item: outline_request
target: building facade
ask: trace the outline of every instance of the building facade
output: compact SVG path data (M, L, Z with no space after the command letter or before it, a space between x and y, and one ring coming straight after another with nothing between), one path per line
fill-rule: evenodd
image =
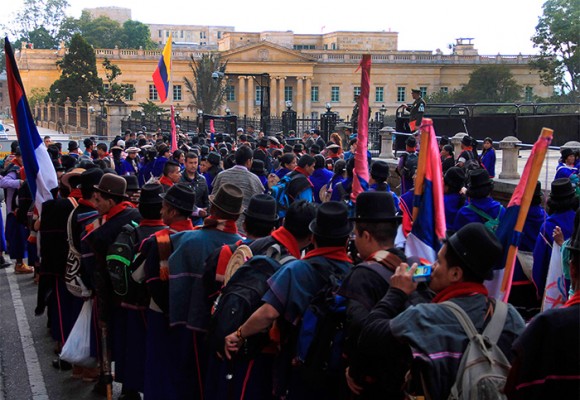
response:
M191 94L187 92L183 77L193 78L193 74L189 65L191 58L198 59L206 52L218 53L227 67L227 101L222 108L222 114L227 109L240 116L260 116L260 103L263 92L261 86L269 86L272 116L279 116L286 108L286 102L290 100L299 117L317 117L326 111L328 106L342 118L348 119L354 105L354 96L360 92L360 73L356 71L363 54L372 54L370 105L373 118L378 109L386 107L391 114L402 104L412 102L411 88L419 88L425 96L434 92L458 89L468 82L470 73L479 66L489 64L506 64L516 80L525 89L525 96L550 96L553 90L541 84L538 73L529 67L530 56L518 55L479 55L471 40L459 39L451 54L444 54L440 51L398 51L398 32L335 32L316 35L298 35L290 31L236 32L226 27L205 27L207 43L216 40L215 50L199 44L188 46L188 42L197 38L186 36L185 32L202 32L195 27L188 30L177 26L151 25L152 39L163 42L173 32L174 43L183 40L184 46L173 45L172 82L167 102L158 105L163 107L176 106L184 115L195 117L198 110L191 107ZM105 72L101 64L106 57L123 71L117 82L133 85L136 93L127 102L132 110L139 110L138 104L148 100L159 102L152 77L162 50L95 49L99 74L104 78ZM29 93L32 88L47 88L60 76L55 62L64 56L66 49L62 48L58 51L29 49L24 46L16 55L25 88ZM268 80L255 78L267 74Z

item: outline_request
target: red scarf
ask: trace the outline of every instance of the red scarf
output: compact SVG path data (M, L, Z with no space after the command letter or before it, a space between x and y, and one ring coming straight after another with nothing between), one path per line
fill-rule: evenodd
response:
M446 288L440 292L433 298L432 303L439 303L458 297L462 297L471 296L477 294L482 294L488 297L488 290L483 284L470 282L464 282L452 285Z
M238 230L236 225L236 221L227 219L218 219L214 216L211 215L204 219L203 224L203 229L214 229L222 231L228 233L237 234Z
M191 221L188 217L187 219L177 221L171 224L170 225L169 229L175 232L180 232L189 230L193 230L193 226Z
M93 209L95 209L95 205L89 200L82 198L78 200L78 204L81 205L83 205L89 207Z
M131 202L127 201L122 201L121 203L117 204L110 209L108 213L103 216L103 222L105 222L109 220L121 212L128 208L134 208L133 204Z
M347 262L352 263L352 261L349 256L348 256L344 247L320 247L322 248L317 248L308 252L303 258L304 260L311 258L319 256L330 259L338 261L343 261Z
M168 177L164 176L162 176L159 181L160 184L165 185L170 187L174 185L173 181L171 181Z
M26 180L26 177L25 170L22 163L16 158L15 158L10 162L13 164L19 167L20 167L19 171L20 177L19 175L19 179L24 180Z
M297 242L294 236L284 227L281 227L272 232L272 237L282 244L285 248L286 247L292 256L298 259L300 258L300 250Z
M161 219L142 219L139 224L139 226L148 226L152 227L157 226L165 226L165 225Z
M73 197L74 198L80 203L80 199L82 199L82 194L80 189L76 188L74 190L73 188L69 195L69 197Z
M567 302L565 303L563 307L569 307L576 304L580 304L580 292L576 292L573 296L569 298Z

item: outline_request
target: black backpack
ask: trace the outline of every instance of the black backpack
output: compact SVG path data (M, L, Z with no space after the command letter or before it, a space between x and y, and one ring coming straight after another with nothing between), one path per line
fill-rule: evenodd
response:
M418 162L418 156L416 152L412 152L414 153L407 153L403 168L403 173L404 177L408 179L412 179L413 175L414 175L417 168Z
M345 328L346 314L346 298L337 294L344 276L339 276L332 272L332 268L325 264L319 264L314 261L308 262L322 278L325 283L319 292L313 298L303 316L297 339L296 354L293 364L301 367L304 380L313 386L324 385L324 381L328 382L336 379L337 374L342 374L342 352L346 334Z
M279 268L282 264L274 258L263 255L254 256L237 269L221 292L214 305L214 310L210 322L208 333L209 344L213 350L222 354L224 349L224 340L226 336L234 332L263 304L262 297L269 288L267 281ZM246 359L254 358L268 342L268 333L261 333L248 338L238 353L238 357Z

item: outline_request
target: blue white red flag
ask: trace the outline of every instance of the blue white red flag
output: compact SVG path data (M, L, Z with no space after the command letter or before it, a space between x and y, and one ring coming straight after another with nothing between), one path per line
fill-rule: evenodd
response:
M8 88L12 114L20 148L27 181L37 209L40 214L42 203L53 198L51 191L58 187L57 176L48 152L40 136L34 121L11 46L6 36L5 43L6 67Z
M171 80L171 72L172 40L172 36L171 33L166 43L157 67L152 76L156 88L159 95L159 99L161 103L165 102L168 96L170 80Z
M556 243L553 244L550 262L542 304L542 312L550 309L563 307L562 306L567 302L568 296L566 288L565 277L563 270L562 263L561 247Z
M406 255L417 257L423 262L429 264L435 262L438 252L441 247L442 240L445 236L446 226L443 200L444 196L442 173L442 167L439 149L432 120L427 118L423 118L421 128L421 149L419 157L415 182L413 205L413 222L411 231L407 238L405 250Z
M491 297L507 302L512 284L515 263L522 232L543 163L553 136L553 130L544 127L539 137L533 147L525 166L520 180L513 193L503 218L496 232L498 238L504 247L504 260L501 266L494 266L494 279L484 282Z

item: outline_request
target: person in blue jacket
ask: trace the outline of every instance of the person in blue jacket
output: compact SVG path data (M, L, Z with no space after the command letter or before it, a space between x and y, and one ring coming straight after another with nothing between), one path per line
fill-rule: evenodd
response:
M495 150L493 146L493 141L490 137L486 137L483 142L483 150L480 158L481 162L484 167L488 172L491 178L495 178L495 173L496 155Z
M467 176L467 193L468 203L459 209L453 225L453 230L457 231L469 222L477 222L484 223L494 221L502 218L505 213L505 208L497 201L493 199L490 195L493 188L493 182L490 178L488 172L484 169L476 169L469 172Z
M329 170L325 167L325 159L323 155L319 154L314 156L315 164L315 169L313 173L310 177L310 180L313 186L314 201L317 203L321 203L320 195L320 191L322 187L326 185L333 176L333 172Z
M572 175L576 175L579 171L576 162L576 157L573 150L569 148L565 148L561 150L561 159L558 165L556 170L556 174L554 179L564 178L568 178Z
M556 226L560 227L565 240L571 237L574 227L574 222L575 212L578 208L579 204L579 200L571 183L569 178L560 178L552 181L550 197L547 202L547 211L549 216L540 228L540 232L536 240L533 255L533 269L532 274L538 300L543 298L549 266L551 256L553 240L553 231Z
M457 214L460 208L464 206L466 200L464 195L461 192L465 184L465 173L463 169L458 167L452 167L444 174L444 203L446 222L447 228L452 228Z

